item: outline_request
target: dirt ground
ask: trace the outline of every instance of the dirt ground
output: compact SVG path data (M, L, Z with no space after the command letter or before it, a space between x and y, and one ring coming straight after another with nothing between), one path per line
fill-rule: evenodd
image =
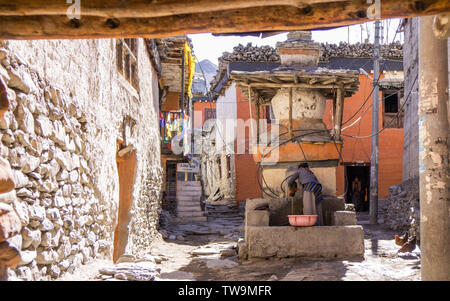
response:
M160 270L160 281L188 280L209 281L278 281L342 281L369 280L387 281L420 280L420 250L405 254L400 256L395 253L399 247L394 244L394 232L389 230L383 225L371 225L363 224L365 240L365 252L364 259L346 260L334 260L302 258L296 258L238 261L235 247L239 238L243 237L243 219L237 216L226 219L218 219L205 223L171 225L166 229L161 230L163 237L155 240L151 250L151 255L160 256L163 260L157 261L157 266ZM107 260L95 260L81 267L72 274L67 274L57 280L99 280L98 271L101 267L113 264Z

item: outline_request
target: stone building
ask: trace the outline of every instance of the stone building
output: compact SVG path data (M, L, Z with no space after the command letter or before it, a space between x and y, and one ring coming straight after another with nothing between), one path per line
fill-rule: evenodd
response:
M12 204L20 219L22 228L19 234L9 240L21 253L21 262L13 269L9 269L9 276L27 280L44 280L58 277L95 258L117 259L122 253L137 254L147 249L157 233L163 177L160 154L159 129L160 70L158 55L154 40L134 39L67 40L0 41L0 88L8 103L9 109L0 120L1 156L9 161L15 178L16 190L1 196L0 202Z

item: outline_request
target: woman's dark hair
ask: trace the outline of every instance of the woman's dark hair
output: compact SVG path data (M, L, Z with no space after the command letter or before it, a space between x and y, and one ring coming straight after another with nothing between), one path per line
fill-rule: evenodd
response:
M303 163L299 164L298 168L309 168L309 167L308 163Z

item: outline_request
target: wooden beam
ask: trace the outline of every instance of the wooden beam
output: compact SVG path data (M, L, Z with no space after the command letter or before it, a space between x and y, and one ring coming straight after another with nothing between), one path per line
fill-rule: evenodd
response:
M260 128L260 123L259 125L260 119L260 105L259 96L257 92L255 93L256 103L256 117L257 115L256 122L257 131L256 134L256 144L259 144L260 138L259 140Z
M21 15L5 15L0 18L0 39L61 39L133 37L156 38L206 32L216 33L262 31L286 31L325 28L355 24L371 21L367 16L367 10L371 4L364 0L350 0L311 4L305 8L289 6L282 6L246 7L239 9L233 9L182 14L150 18L124 17L109 18L104 16L91 16L81 13L81 19L70 19L65 15L42 15L25 16ZM383 0L381 7L381 18L410 17L429 15L450 12L450 2L446 0ZM8 1L0 0L0 11L4 12L11 11L21 3L26 1ZM24 5L18 12L26 13L28 11ZM157 11L159 4L154 4ZM49 7L46 0L45 9ZM219 3L211 0L215 5ZM188 8L189 4L182 6ZM167 4L169 0L162 2ZM123 2L118 0L115 3Z
M253 88L292 88L313 89L335 89L339 88L339 84L327 84L329 85L317 84L313 85L301 83L297 84L293 83L289 84L289 83L284 84L270 83L251 83L247 85L252 87ZM239 82L239 84L245 86L247 84Z
M293 91L292 87L290 88L289 89L289 130L288 128L289 132L290 139L294 138L293 137L293 124L292 120L293 118L292 114L293 106Z
M248 86L248 94L249 110L250 128L251 133L249 133L249 146L250 148L252 144L253 145L254 129L253 124L252 107L252 90L251 86Z
M115 18L132 17L145 18L187 14L191 14L258 7L274 6L274 0L229 0L225 1L207 0L160 0L156 1L142 0L129 0L125 1L121 0L81 0L79 8L82 16L117 17ZM67 11L74 4L68 3L64 0L47 0L43 1L27 0L2 0L0 3L0 16L21 16L44 15L66 15ZM338 2L343 2L349 0L277 0L275 3L279 6L291 6L300 8L319 3Z
M344 100L345 92L343 86L341 86L337 89L336 100L335 121L334 128L334 132L336 140L340 140L341 136L341 131L343 115L344 104Z

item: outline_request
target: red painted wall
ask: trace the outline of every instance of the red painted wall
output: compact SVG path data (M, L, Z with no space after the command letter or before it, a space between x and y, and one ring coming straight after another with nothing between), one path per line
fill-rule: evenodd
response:
M257 164L254 160L248 149L249 145L249 133L248 129L245 137L245 154L235 154L235 167L236 185L235 196L236 202L246 201L247 198L257 198L261 197L261 192L258 185L257 178ZM244 122L250 118L249 106L248 99L243 96L241 90L238 86L236 89L237 109L237 118L243 120ZM254 105L252 105L252 112L255 119L256 110ZM244 138L240 136L238 130L237 142L240 138ZM237 143L235 143L235 152L237 152Z
M379 188L379 198L385 198L388 196L390 186L402 183L403 136L403 128L399 129L385 129L379 136ZM371 157L371 138L363 139L355 139L344 136L344 144L342 154L344 162L348 163L355 162L359 162L370 163ZM349 122L343 126L344 134L355 136L370 136L372 133L372 100L373 96L371 95L364 108ZM372 81L363 75L359 76L360 83L359 90L351 97L345 99L343 119L343 122L347 121L361 106L369 95L372 90ZM344 166L339 166L337 173L337 194L340 195L344 193L345 189L345 181ZM328 100L324 116L324 121L328 128L332 128L332 100ZM379 129L383 128L382 102L380 100L379 112ZM345 129L358 119L367 109L367 111L359 122L349 128ZM380 92L380 99L382 101L382 93Z
M385 198L388 196L390 186L398 184L402 182L403 136L403 128L399 129L387 129L382 132L379 137L379 198ZM257 164L247 150L245 155L235 155L236 189L236 202L244 201L248 198L257 198L262 196L257 181ZM344 145L342 155L345 163L351 163L362 162L370 164L371 154L371 138L363 139L355 139L344 136ZM370 136L372 132L372 97L371 95L363 109L349 122L342 127L348 127L343 133L354 136ZM372 90L372 81L365 76L359 75L360 86L358 91L351 97L345 99L343 122L347 121L360 107L369 95ZM236 88L237 98L237 118L246 121L249 117L249 111L248 100L242 95L242 91L238 87ZM345 190L345 173L344 166L339 165L337 172L337 195L342 195ZM332 100L327 100L327 104L324 116L324 121L328 128L332 128ZM383 125L382 103L380 102L379 113L379 130ZM360 117L363 112L366 112L360 121L349 127L354 122ZM248 133L246 136L246 151L248 148ZM255 106L253 104L252 111L254 117L255 115ZM382 94L380 91L380 100L382 99ZM235 152L238 146L235 145Z
M205 113L204 109L209 109L211 108L216 109L216 103L214 102L201 102L198 101L194 102L194 127L197 128L202 126L205 121Z

